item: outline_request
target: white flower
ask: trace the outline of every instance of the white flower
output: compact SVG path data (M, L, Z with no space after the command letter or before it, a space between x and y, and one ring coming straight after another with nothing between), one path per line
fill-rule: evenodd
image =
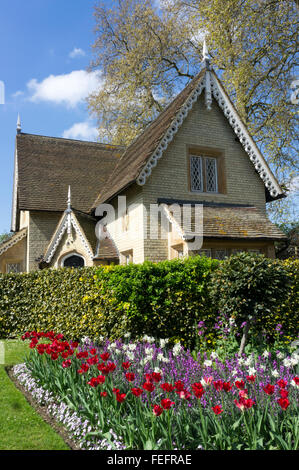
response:
M245 360L244 364L247 366L250 366L253 361L253 357L251 356L250 356Z
M154 339L156 338L150 337L147 335L145 335L142 339L142 341L150 343L152 343L156 340Z
M291 367L292 364L290 358L285 358L283 361L283 365L286 367Z
M163 357L162 361L165 363L169 363L170 362L169 358L167 358Z
M280 373L279 375L279 372L275 369L271 371L271 375L274 377L279 377Z
M210 360L205 360L204 362L204 366L209 367L213 366L212 365L212 361Z
M152 360L153 360L153 354L149 355L147 353L146 358L148 362Z
M181 348L182 348L180 343L179 343L175 344L175 345L172 350L172 352L174 356L178 356L180 354Z
M282 352L278 351L277 354L277 358L279 359L283 359L284 358L284 354Z
M111 343L110 346L109 344L107 349L111 350L112 349L117 349L117 345L114 341L114 343Z
M164 357L162 353L158 353L157 358L159 361L163 361Z
M129 360L133 361L135 356L134 355L133 353L128 351L126 354L126 356Z
M132 351L136 350L137 346L136 344L132 343L128 345L128 349L131 351Z
M210 355L210 359L216 359L218 356L216 352L212 352Z
M237 369L236 371L235 369L232 373L233 376L236 376L238 373Z
M145 353L148 354L152 354L154 352L154 348L147 345L146 347L145 345Z
M168 342L170 340L166 339L160 339L160 348L164 348Z
M265 350L263 354L263 357L267 358L268 356L269 358L270 352Z
M231 317L229 320L229 322L230 326L234 326L235 324L235 319Z
M130 338L131 337L131 333L129 332L128 332L124 334L124 338Z
M200 382L205 389L208 385L208 383L203 379L201 379Z
M254 375L256 373L256 369L252 367L249 367L248 372L249 375Z
M292 379L291 384L292 386L299 389L299 385L297 384L296 383L294 379Z
M292 366L296 366L298 363L298 358L294 357L291 357L290 361Z
M160 368L156 367L154 369L155 374L156 373L162 373L162 370Z
M239 365L243 365L245 363L244 359L240 357L239 359L238 357L238 361Z

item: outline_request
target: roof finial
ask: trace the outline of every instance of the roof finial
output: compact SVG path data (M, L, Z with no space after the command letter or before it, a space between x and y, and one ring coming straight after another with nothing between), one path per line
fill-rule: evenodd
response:
M19 113L18 112L17 125L17 134L20 134L21 132L21 122Z
M71 211L71 187L69 184L68 191L67 207L67 211Z
M210 56L208 50L208 48L206 42L206 38L204 37L203 45L203 49L202 53L203 57L202 62L203 62L205 67L208 68L209 68L210 60Z

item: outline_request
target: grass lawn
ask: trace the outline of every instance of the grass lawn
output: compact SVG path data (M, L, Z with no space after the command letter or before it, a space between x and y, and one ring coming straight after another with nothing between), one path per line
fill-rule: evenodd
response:
M17 340L4 340L5 349L4 360L0 353L1 364L0 367L0 450L68 450L69 448L58 434L46 423L43 420L29 404L21 393L14 385L9 378L5 370L5 366L23 362L24 355L28 350L28 346L21 341Z

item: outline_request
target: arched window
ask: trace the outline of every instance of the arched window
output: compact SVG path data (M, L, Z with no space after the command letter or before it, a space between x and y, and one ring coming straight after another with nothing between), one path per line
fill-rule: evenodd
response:
M73 267L77 268L86 266L85 265L85 261L84 259L81 255L75 254L74 253L67 256L62 259L62 266L65 267Z

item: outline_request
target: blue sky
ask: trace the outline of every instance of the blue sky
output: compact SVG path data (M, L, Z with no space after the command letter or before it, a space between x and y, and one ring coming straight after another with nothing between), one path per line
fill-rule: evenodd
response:
M0 104L0 196L1 200L0 213L0 233L10 230L11 205L13 177L13 163L17 116L19 111L21 117L22 131L27 133L92 140L96 139L95 120L90 117L84 98L90 92L100 83L100 77L95 73L90 76L86 71L93 56L91 46L95 38L93 30L95 25L93 15L95 0L1 0L0 7L0 80L5 84L5 104Z
M5 86L5 103L0 105L0 234L10 230L14 152L17 116L20 112L22 132L44 135L91 140L96 140L96 122L88 113L85 98L88 94L101 85L100 73L87 74L87 69L93 56L91 47L95 38L93 30L95 25L93 13L96 0L1 0L0 7L0 80ZM112 3L107 0L107 5Z

